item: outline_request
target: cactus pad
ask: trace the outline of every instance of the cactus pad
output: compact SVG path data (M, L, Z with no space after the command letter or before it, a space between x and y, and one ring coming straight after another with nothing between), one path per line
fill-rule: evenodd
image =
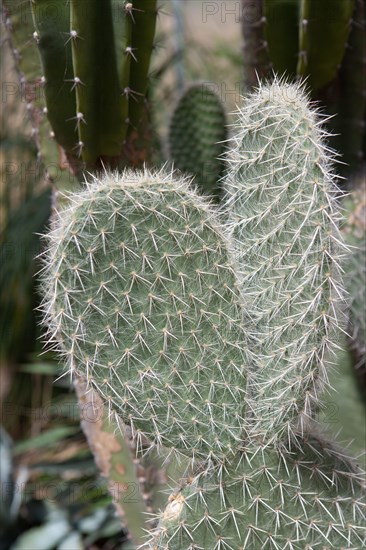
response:
M257 421L254 431L280 438L293 432L293 425L299 423L302 430L317 404L321 386L327 383L326 357L335 340L333 332L338 326L337 302L341 294L337 261L342 240L336 223L340 216L334 196L336 189L332 176L331 155L323 140L324 132L301 87L276 81L250 94L240 108L231 150L228 154L228 173L226 184L228 215L235 243L238 268L246 296L246 308L251 312L253 337L257 343L254 353L256 357L251 369L252 410L256 411Z
M50 325L50 335L68 361L70 370L80 372L103 398L131 427L138 444L144 435L159 445L165 445L189 456L221 457L234 451L242 430L244 409L245 379L244 359L245 337L241 323L241 306L234 274L229 264L226 241L206 203L190 189L186 180L178 180L170 175L126 172L122 175L108 175L88 185L85 191L70 196L70 206L59 213L48 239L44 270L45 322Z
M365 496L362 484L362 472L338 450L314 437L302 440L299 435L301 450L296 449L293 453L287 453L272 447L254 446L241 452L231 464L222 463L215 472L201 474L191 480L184 489L171 497L168 506L161 515L160 523L150 545L150 550L222 550L246 550L259 549L298 550L318 548L327 549L361 549L365 540Z

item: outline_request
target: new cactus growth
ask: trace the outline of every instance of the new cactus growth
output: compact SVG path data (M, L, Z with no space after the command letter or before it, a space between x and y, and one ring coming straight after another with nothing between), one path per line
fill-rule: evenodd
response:
M270 85L264 85L245 99L237 114L236 130L228 156L228 173L225 183L229 221L235 246L239 276L245 293L246 309L250 312L252 323L250 330L256 344L254 353L255 357L250 367L250 397L255 412L254 429L276 439L292 435L294 423L302 428L313 414L321 388L327 381L325 364L326 356L334 346L333 327L338 325L337 303L342 293L338 271L339 250L342 241L337 225L339 215L334 196L336 190L330 164L332 154L323 143L324 132L301 87L276 81Z
M49 248L46 256L45 301L46 322L51 324L50 335L58 342L71 370L82 374L114 411L130 424L139 449L143 437L193 458L221 458L234 452L242 433L245 396L245 335L241 325L240 298L234 274L229 262L225 239L207 204L190 190L187 181L173 178L169 175L126 172L122 175L107 175L87 186L87 191L70 196L70 207L61 212L49 237Z
M184 172L196 176L195 183L205 193L220 198L220 190L218 186L218 182L223 174L224 167L222 157L227 136L225 112L219 98L205 84L196 84L188 89L181 98L174 112L171 123L169 136L170 154L176 168Z

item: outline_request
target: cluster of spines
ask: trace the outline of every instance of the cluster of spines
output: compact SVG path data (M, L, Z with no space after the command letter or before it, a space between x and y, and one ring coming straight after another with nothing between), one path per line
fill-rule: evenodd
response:
M339 304L342 294L339 270L339 261L342 242L338 226L340 216L335 197L337 191L331 169L332 154L324 143L324 134L315 112L309 108L308 98L301 87L276 81L270 85L264 85L247 97L238 112L235 133L227 156L228 172L225 182L229 224L235 244L236 266L244 293L251 324L248 329L256 343L249 375L251 408L254 412L253 432L277 439L291 436L296 425L303 429L316 407L322 386L327 383L326 358L336 345L333 332L339 325Z
M170 448L194 458L222 457L233 453L241 436L244 419L246 338L241 321L241 304L234 274L229 262L226 239L205 201L189 188L186 180L177 180L161 173L156 175L127 173L107 177L88 186L86 190L70 197L70 206L59 214L53 230L48 236L44 282L45 297L44 308L46 322L50 327L50 335L67 359L71 370L77 369L131 427L139 449L143 437L147 436L156 444Z
M198 476L179 494L171 498L154 541L153 548L186 549L252 548L254 544L276 548L338 547L362 548L360 474L335 450L296 431L296 422L312 415L311 406L319 386L326 381L323 356L330 344L329 325L337 323L337 302L341 293L338 277L338 217L331 188L330 156L322 141L323 134L301 88L276 83L249 97L241 113L243 126L228 160L232 168L226 182L231 231L236 245L236 267L245 298L245 311L227 255L227 242L206 203L183 183L161 173L110 175L87 186L85 192L70 196L70 209L61 212L49 239L44 278L46 323L51 320L50 335L69 359L71 369L82 373L110 406L130 421L138 451L148 436L153 444L167 445L193 459L209 459L206 488L197 490ZM251 322L250 359L241 315ZM303 327L318 322L311 349ZM265 479L269 497L249 492ZM245 431L250 437L247 449L238 449ZM292 455L288 450L288 434L295 438ZM249 388L245 387L245 370L249 369ZM237 502L238 470L242 484ZM273 254L281 262L273 267ZM246 412L240 401L246 401Z
M301 450L291 453L279 448L264 445L261 441L242 449L232 461L219 463L214 470L204 471L189 480L186 486L171 496L167 508L161 513L159 525L147 544L148 549L191 550L198 548L202 550L248 550L254 548L271 548L279 550L294 550L319 548L358 549L364 548L366 532L364 525L365 519L364 480L362 474L354 464L337 449L315 436L303 438L299 433Z

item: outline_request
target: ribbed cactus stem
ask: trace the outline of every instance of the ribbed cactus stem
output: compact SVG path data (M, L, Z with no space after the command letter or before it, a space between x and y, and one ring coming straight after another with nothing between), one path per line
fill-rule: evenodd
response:
M46 75L44 86L47 109L47 116L54 132L55 138L60 145L66 150L72 150L77 142L78 134L72 119L75 115L76 107L75 89L78 84L75 80L71 60L72 51L71 44L71 36L67 39L69 31L69 5L65 3L56 3L51 0L33 0L28 7L32 10L36 40L42 64L42 75Z
M297 76L302 77L308 77L307 81L312 90L317 90L323 87L334 79L344 56L345 48L350 31L355 0L343 0L339 3L332 0L324 0L320 3L316 0L300 0L299 19L298 23L299 31L299 47L297 69Z
M86 3L75 0L70 0L70 27L75 36L71 41L72 47L72 61L74 69L74 80L78 79L75 86L76 98L76 112L73 117L74 124L78 131L79 138L83 145L82 156L86 162L93 163L102 155L119 156L127 128L125 120L123 97L120 88L114 37L112 5L109 0L103 3L96 0L90 0Z
M241 437L244 418L246 337L241 322L241 303L234 273L230 264L226 239L206 201L190 189L189 182L161 172L156 174L126 172L122 175L108 174L88 185L85 191L70 196L70 206L59 213L53 229L49 235L44 276L45 322L50 328L50 338L56 341L72 372L80 372L111 408L130 424L139 451L143 437L147 437L154 443L191 458L212 459L233 454Z
M222 158L225 148L225 142L227 138L226 117L223 106L218 96L206 85L202 83L193 85L187 89L180 99L173 114L170 126L169 139L170 156L176 168L185 173L195 176L195 183L202 192L213 197L217 200L221 197L219 182L224 170L224 164Z
M338 258L342 240L337 226L340 216L335 198L336 189L331 164L332 154L324 143L324 132L315 111L311 109L306 95L301 86L276 81L270 85L264 85L247 97L238 111L231 150L228 154L229 172L226 180L227 204L229 222L235 243L237 265L245 295L246 310L250 317L250 331L255 342L249 382L253 414L253 433L276 439L292 435L295 423L302 429L317 405L322 386L327 383L326 358L335 346L334 329L339 323L337 305L342 293L338 270Z

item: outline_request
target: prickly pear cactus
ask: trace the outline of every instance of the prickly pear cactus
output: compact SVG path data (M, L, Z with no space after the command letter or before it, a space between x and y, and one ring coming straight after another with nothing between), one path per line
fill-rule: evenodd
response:
M338 324L337 301L342 293L337 266L341 238L336 224L340 216L334 197L336 190L330 165L331 155L323 141L323 132L315 112L310 107L306 95L300 86L275 81L246 97L237 114L236 130L228 156L228 175L225 181L228 215L235 246L237 265L246 299L246 305L252 316L251 332L256 345L253 351L255 356L250 370L252 407L255 411L254 432L259 430L276 439L291 435L295 423L303 428L316 407L320 390L327 380L325 365L326 356L334 341L333 328Z
M220 462L214 471L204 472L190 479L184 488L170 497L170 502L161 515L159 525L150 540L150 550L210 550L214 549L245 550L271 548L281 550L301 550L308 548L362 549L365 541L365 505L362 475L356 466L343 455L342 451L314 436L303 438L299 435L299 447L290 452L266 445L260 441L245 448L230 462Z
M109 407L130 424L137 446L141 447L142 438L147 437L155 444L168 447L189 457L212 458L234 453L242 432L245 404L246 339L241 322L241 304L234 273L229 262L226 239L204 200L189 189L188 182L163 173L108 174L88 185L85 191L70 196L70 206L59 213L53 229L49 235L44 276L45 322L49 327L50 340L54 340L67 361L69 370L81 374L102 397Z
M138 452L161 448L163 456L183 457L186 481L173 494L143 546L155 550L237 550L267 548L295 550L316 548L361 549L365 543L363 474L352 460L318 433L311 418L318 404L318 393L326 381L327 356L333 345L333 328L339 325L337 309L342 293L337 261L342 244L329 149L324 145L324 132L301 87L275 81L248 96L240 109L226 177L226 228L221 228L206 201L190 188L190 182L165 173L108 173L88 184L83 192L69 195L69 206L58 212L44 252L44 321L49 329L49 338L65 358L71 374L85 378L87 385L100 395L106 407L129 424Z
M218 96L210 90L208 86L203 84L195 84L188 89L179 101L172 118L169 137L170 155L176 167L183 172L196 176L196 184L205 193L213 196L218 199L220 195L219 180L223 173L224 166L222 156L225 146L223 142L227 139L226 118L223 106Z

